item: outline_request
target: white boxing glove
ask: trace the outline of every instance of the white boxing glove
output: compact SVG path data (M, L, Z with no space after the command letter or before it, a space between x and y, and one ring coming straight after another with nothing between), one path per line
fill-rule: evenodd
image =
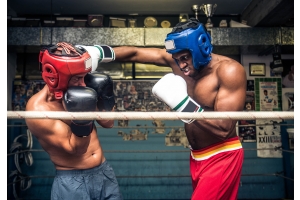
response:
M113 49L109 46L105 45L84 46L85 45L74 45L79 48L84 48L90 55L92 59L92 71L96 71L97 67L98 67L98 63L104 62L105 63L110 62L115 60L115 53Z
M163 77L153 86L152 91L153 95L165 103L174 110L178 112L202 112L204 111L199 104L194 101L187 93L187 85L184 79L180 76L176 75L172 73L169 73ZM189 124L193 122L196 119L183 120L182 118L182 121Z

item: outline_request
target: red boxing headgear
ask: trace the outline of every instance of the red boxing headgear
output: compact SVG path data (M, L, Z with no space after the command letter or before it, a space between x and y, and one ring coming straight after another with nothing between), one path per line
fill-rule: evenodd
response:
M90 56L86 50L82 48L75 47L68 43L62 42L45 49L41 50L39 56L39 60L41 67L42 73L42 77L45 82L48 86L50 90L50 92L54 93L56 99L60 99L63 97L63 93L67 90L69 81L72 76L83 73L89 73L92 69L92 60Z

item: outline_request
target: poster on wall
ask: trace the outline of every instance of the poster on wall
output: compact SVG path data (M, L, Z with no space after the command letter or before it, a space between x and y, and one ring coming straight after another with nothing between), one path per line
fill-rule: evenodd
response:
M44 81L40 80L35 80L27 81L18 80L14 81L12 96L12 110L15 111L25 111L25 109L27 102L34 94L38 92L43 88L45 84Z
M281 111L282 109L282 87L281 78L255 78L255 107L256 111Z
M124 112L129 111L149 111L147 112L154 111L171 111L170 107L168 106L153 95L151 91L153 87L157 81L142 81L144 80L139 81L115 80L114 83L114 92L116 104L116 111Z
M244 111L255 111L255 95L254 91L246 91L246 98L244 107Z
M153 86L158 81L137 81L116 80L114 83L114 91L116 107L116 111L124 112L127 111L171 111L170 107L166 105L163 101L161 101L153 95L151 91ZM12 108L15 112L19 110L24 111L26 106L27 102L31 96L38 92L43 88L45 84L43 80L32 80L28 81L16 80L13 85L12 100Z
M255 120L239 120L238 123L238 128L237 132L240 140L242 142L256 142L256 135ZM255 111L255 95L254 91L246 91L246 98L244 107L244 111ZM254 126L251 126L252 125Z
M265 119L267 120L256 120L257 144L257 155L258 157L267 158L282 158L282 152L277 149L278 148L282 146L281 139L281 134L280 125L279 123L283 120L271 120Z
M238 122L238 135L241 142L256 142L256 129L255 120L241 120L239 121Z

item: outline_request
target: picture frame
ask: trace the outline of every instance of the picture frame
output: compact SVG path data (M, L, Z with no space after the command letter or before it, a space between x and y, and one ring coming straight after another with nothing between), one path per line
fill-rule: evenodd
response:
M249 63L249 75L252 76L265 76L266 74L266 67L265 63Z
M267 78L263 77L265 78L255 78L254 83L255 91L255 110L258 111L282 111L282 79L280 78Z

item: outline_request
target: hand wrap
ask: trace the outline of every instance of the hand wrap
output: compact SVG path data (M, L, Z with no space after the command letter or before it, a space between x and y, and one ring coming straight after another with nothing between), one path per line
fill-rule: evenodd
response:
M103 62L105 63L110 62L115 60L115 54L114 50L110 46L104 45L85 46L83 45L76 45L77 48L84 48L90 55L92 59L92 71L96 71L98 64Z

